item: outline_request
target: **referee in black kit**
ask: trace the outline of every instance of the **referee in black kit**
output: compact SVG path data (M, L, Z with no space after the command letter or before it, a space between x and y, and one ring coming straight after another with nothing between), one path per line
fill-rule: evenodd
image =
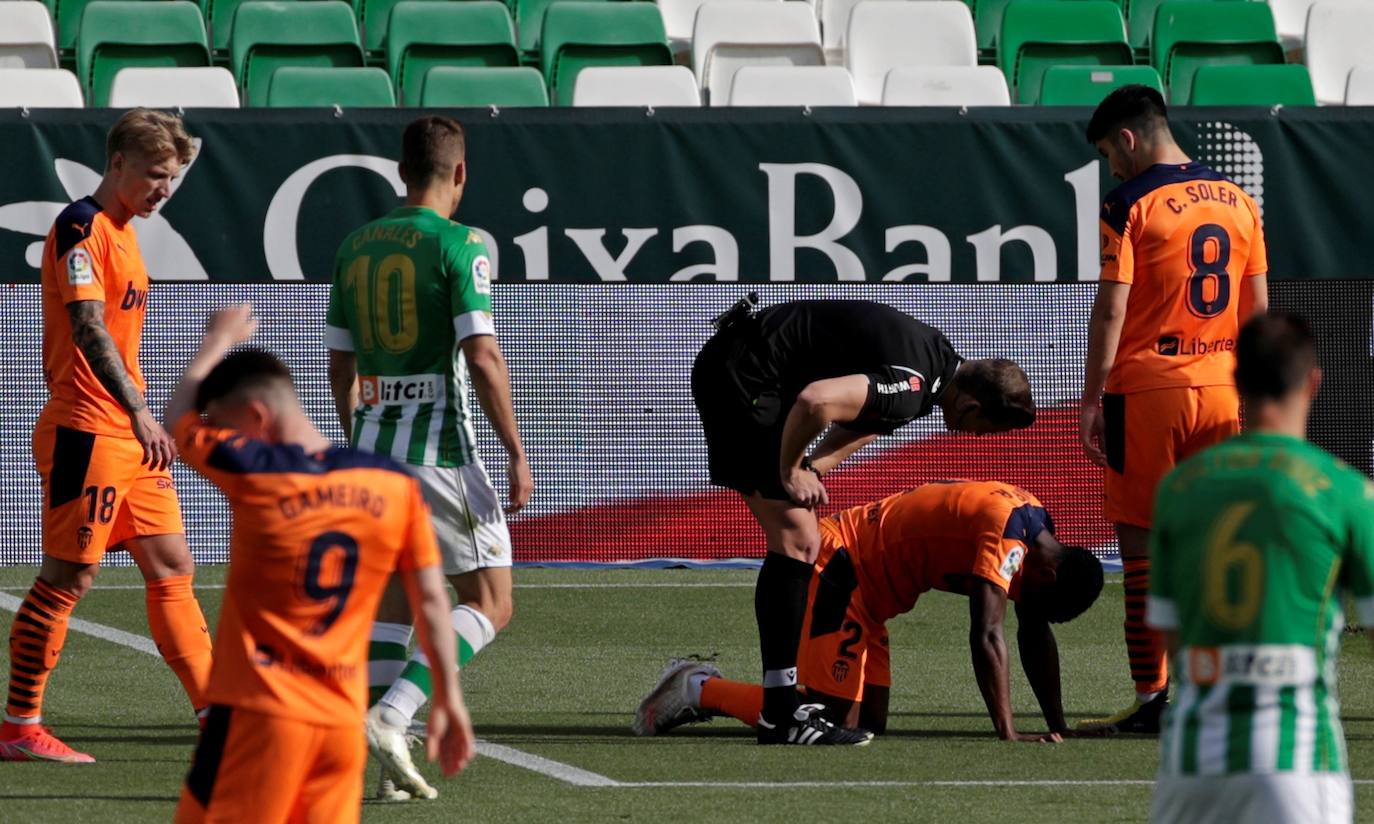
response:
M1036 416L1029 381L1020 366L1006 359L962 360L941 332L881 303L853 300L795 301L756 311L757 296L752 293L715 321L717 330L695 358L691 387L707 440L711 483L739 491L767 535L767 552L756 583L755 604L764 672L765 704L757 729L760 744L864 745L873 739L870 732L839 727L800 702L796 687L796 660L812 568L820 548L816 507L829 501L821 478L859 448L940 406L948 430L989 434L1031 426ZM822 432L824 436L808 456L807 449Z

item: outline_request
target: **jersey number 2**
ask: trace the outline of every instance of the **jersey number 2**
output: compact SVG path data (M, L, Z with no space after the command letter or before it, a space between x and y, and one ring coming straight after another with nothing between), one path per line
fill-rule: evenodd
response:
M363 351L372 351L378 341L384 350L393 354L405 353L414 347L419 337L416 288L416 268L413 260L405 254L391 254L382 259L373 271L370 256L360 256L353 261L346 273L346 282L353 291L356 303L358 333Z
M1190 311L1197 316L1205 318L1215 317L1225 311L1230 301L1231 279L1227 267L1230 261L1231 247L1229 235L1223 226L1215 224L1203 224L1194 231L1189 242L1189 258L1192 269L1187 286L1187 301ZM1214 253L1209 261L1209 252Z
M303 588L306 595L312 600L329 603L329 610L309 631L314 635L321 635L329 629L342 613L354 584L359 552L358 544L352 536L342 532L330 531L319 535L310 545L304 573ZM337 566L337 574L330 576L332 583L325 583L322 578L326 562L331 553L341 553Z
M1208 537L1205 554L1203 577L1205 611L1210 621L1219 628L1235 631L1244 630L1252 625L1259 613L1264 585L1264 560L1258 548L1251 544L1236 541L1236 536L1242 524L1257 506L1251 502L1231 504L1220 513Z

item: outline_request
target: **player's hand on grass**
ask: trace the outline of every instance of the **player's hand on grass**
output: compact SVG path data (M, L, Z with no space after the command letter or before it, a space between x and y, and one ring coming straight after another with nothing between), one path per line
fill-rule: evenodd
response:
M461 696L454 695L443 701L437 694L428 718L428 734L426 740L426 754L430 762L438 761L444 777L453 777L465 769L475 755L475 739L469 715Z
M156 419L148 408L145 407L131 415L132 431L143 449L142 464L156 471L161 471L170 467L177 457L177 449L174 439Z
M1102 448L1105 429L1103 414L1100 404L1096 403L1083 404L1080 414L1079 433L1081 445L1086 456L1096 465L1105 467L1107 463L1106 456Z
M1012 733L1010 737L1002 740L1014 742L1031 743L1062 743L1064 739L1062 735L1056 732L1042 733Z
M243 303L230 306L217 311L211 315L207 323L206 340L212 340L226 348L247 342L258 329L259 321L253 316L251 303Z
M795 468L784 474L782 480L783 486L792 501L800 506L811 509L828 503L828 494L820 478L816 473L806 469Z
M524 453L511 459L508 468L509 494L509 503L505 510L506 514L513 514L520 511L528 504L533 492L533 479L528 461Z

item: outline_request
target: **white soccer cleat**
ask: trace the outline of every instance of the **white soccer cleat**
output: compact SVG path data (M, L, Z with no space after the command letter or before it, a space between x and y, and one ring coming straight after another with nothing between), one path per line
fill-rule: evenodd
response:
M365 732L370 751L382 764L385 770L389 770L397 788L408 792L412 798L427 799L437 798L438 793L423 777L415 767L411 758L405 729L387 723L382 717L383 706L379 704L369 709L365 718Z
M379 784L375 796L377 800L388 802L403 802L411 799L411 793L398 788L396 780L390 769L383 764L381 767Z
M671 660L654 689L642 701L637 709L632 728L637 736L651 736L661 734L682 725L710 720L710 715L702 712L691 697L691 681L694 676L704 675L714 677L721 676L719 671L714 665L693 659L676 658Z

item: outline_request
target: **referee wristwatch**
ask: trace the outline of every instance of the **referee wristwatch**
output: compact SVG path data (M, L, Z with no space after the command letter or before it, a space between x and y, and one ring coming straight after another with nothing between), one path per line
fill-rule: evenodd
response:
M803 470L808 471L814 474L819 478L822 476L819 470L815 468L809 455L803 457L800 463L800 466Z

